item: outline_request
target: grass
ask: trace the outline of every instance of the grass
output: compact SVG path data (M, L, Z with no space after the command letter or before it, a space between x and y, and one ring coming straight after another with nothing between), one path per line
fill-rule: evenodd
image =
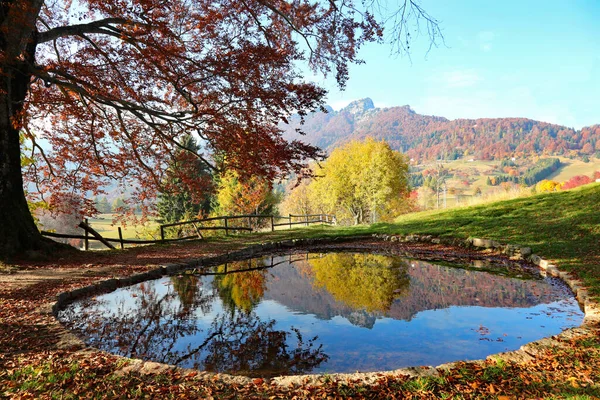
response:
M560 182L564 182L577 175L582 175L591 176L596 171L600 171L600 159L591 157L589 162L585 162L581 160L564 158L559 157L564 166L548 177L548 179Z
M112 214L101 214L96 218L91 218L89 221L90 225L104 237L113 238L118 238L118 230L119 224L113 225L112 219L113 219ZM134 239L139 238L141 234L143 236L144 232L157 229L159 224L156 221L152 220L143 225L130 225L122 228L123 238L126 239Z

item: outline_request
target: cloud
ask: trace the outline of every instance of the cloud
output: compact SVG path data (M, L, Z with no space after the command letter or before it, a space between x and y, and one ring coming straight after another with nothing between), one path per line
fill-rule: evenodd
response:
M494 32L488 31L482 31L477 34L477 39L479 43L480 49L485 52L490 52L492 49L493 42L495 38L495 36Z

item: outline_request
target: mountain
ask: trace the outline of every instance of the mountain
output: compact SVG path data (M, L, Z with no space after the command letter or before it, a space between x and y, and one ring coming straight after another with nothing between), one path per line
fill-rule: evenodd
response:
M299 139L329 151L350 140L357 139L361 140L368 136L387 141L396 150L402 151L417 161L428 161L438 159L454 159L465 156L486 160L497 159L514 156L519 157L534 155L590 155L600 151L600 124L578 130L559 125L523 118L493 118L449 120L443 117L423 115L417 113L407 105L398 107L376 108L370 97L351 103L339 111L335 111L330 107L326 107L328 112L315 112L305 117L305 123L301 125L299 116L290 119L290 124L283 124L279 127L284 130L284 137L288 139Z

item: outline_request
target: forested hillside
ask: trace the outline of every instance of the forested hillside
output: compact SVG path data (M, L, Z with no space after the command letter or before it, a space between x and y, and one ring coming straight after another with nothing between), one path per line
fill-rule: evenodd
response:
M422 115L415 112L408 106L377 109L370 98L354 102L338 112L328 107L328 113L318 112L308 115L304 125L300 125L300 118L293 118L288 125L281 125L287 138L298 138L302 136L296 129L301 129L306 135L301 138L307 142L329 150L351 139L360 139L370 136L380 140L384 139L396 150L402 151L418 162L440 159L454 159L465 156L483 160L502 159L510 156L520 157L532 155L575 155L582 156L595 154L600 151L600 124L578 130L559 125L523 118L463 119L451 120L441 117Z

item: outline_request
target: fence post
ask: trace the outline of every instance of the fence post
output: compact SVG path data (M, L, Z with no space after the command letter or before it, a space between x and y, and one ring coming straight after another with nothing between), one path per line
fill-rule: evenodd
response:
M84 248L86 251L89 250L89 241L88 236L89 238L89 233L86 229L85 231L84 229L85 233ZM88 218L84 218L86 219L84 220L86 225L89 225Z
M309 219L308 215L305 215L305 218L306 224L304 225L309 226Z
M119 225L118 230L119 237L121 249L123 250L124 248L123 238L122 231L121 227Z
M225 235L228 236L228 217L226 216L225 215L224 219Z
M160 227L161 239L161 241L164 241L164 227L162 224Z
M275 229L274 224L274 217L275 216L271 215L271 230L273 233Z
M289 228L291 231L292 227L292 214L289 214Z
M248 217L248 228L252 228L252 226L251 217Z

